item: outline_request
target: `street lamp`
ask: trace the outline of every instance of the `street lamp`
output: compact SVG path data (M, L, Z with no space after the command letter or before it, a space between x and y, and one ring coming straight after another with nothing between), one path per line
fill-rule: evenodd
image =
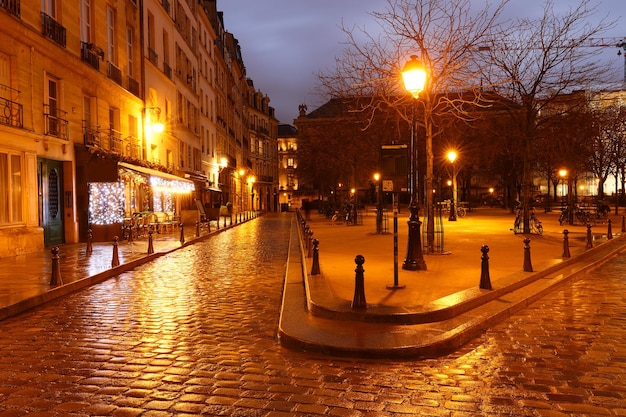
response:
M381 177L379 173L374 173L374 179L376 183L376 233L378 234L382 233L382 210L381 191L382 193L380 181Z
M455 161L456 161L457 155L456 151L452 150L447 153L447 159L451 162L452 166L452 196L450 209L450 213L448 221L457 221L456 211L457 193L457 173Z
M561 201L562 205L561 209L564 210L565 206L565 202L564 185L565 178L567 175L567 170L563 169L559 169L559 175L561 179Z
M426 264L423 257L420 233L419 209L417 191L417 162L416 135L416 112L417 100L425 85L426 79L426 72L422 64L415 55L411 55L411 60L406 63L402 71L402 76L405 88L414 98L412 105L411 133L410 150L410 187L411 197L409 205L410 215L408 223L408 231L407 254L403 264L402 268L406 270L426 270Z

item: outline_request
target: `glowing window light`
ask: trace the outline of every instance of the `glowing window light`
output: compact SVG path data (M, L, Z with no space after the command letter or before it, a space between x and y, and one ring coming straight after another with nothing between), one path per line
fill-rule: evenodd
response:
M123 222L125 201L124 192L124 185L119 182L114 183L89 183L89 215L90 223L96 225L109 225Z

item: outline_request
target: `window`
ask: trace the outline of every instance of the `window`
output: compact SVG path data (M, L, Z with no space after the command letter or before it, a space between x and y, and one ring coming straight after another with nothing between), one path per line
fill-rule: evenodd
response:
M80 31L81 41L87 43L91 43L91 0L81 0L80 17Z
M60 120L59 120L61 112L59 110L59 95L58 80L53 78L48 77L46 87L48 114L47 122L48 124L46 133L55 136L60 136Z
M133 29L127 26L126 34L127 52L126 50L127 56L127 70L128 76L132 78L134 74L134 64L133 66L134 50L133 40L134 38L133 33Z
M56 14L56 0L42 0L42 12L56 20L57 17Z
M115 11L111 8L107 6L106 11L106 32L108 61L115 65L117 64L117 60L115 52Z
M14 223L18 223L22 221L22 158L20 154L5 152L0 150L0 194L9 198L0 199L0 225L4 225Z

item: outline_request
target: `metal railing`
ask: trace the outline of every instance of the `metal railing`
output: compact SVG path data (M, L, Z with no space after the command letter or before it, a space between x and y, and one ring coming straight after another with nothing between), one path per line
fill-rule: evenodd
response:
M99 48L90 43L82 42L81 40L81 58L83 62L85 62L97 70L99 70L100 58L103 57L103 51Z
M22 104L13 101L5 98L0 98L0 124L21 128L23 128L23 108Z
M140 86L138 81L129 76L127 78L128 87L128 91L135 95L135 96L139 96L140 94Z
M42 22L42 31L43 35L49 38L58 44L64 47L66 46L66 29L52 17L42 12L41 14Z
M61 139L69 140L69 122L64 118L67 112L44 103L45 135L54 136Z
M19 18L20 16L21 7L20 4L20 0L0 0L0 7Z
M122 86L122 73L120 69L112 63L109 61L107 66L108 68L107 73L108 77L114 81L121 86Z
M83 134L84 142L85 146L92 147L101 147L101 133L98 129L98 126L93 125L84 120L83 121Z

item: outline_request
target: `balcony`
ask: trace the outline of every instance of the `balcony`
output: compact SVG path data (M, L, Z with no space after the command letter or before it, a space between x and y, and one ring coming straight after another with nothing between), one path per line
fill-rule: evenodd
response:
M107 72L108 77L114 81L121 86L123 86L122 83L122 73L120 69L112 63L108 61Z
M93 67L94 69L99 70L99 66L100 60L104 57L104 53L101 48L98 47L91 43L81 42L81 57L82 61Z
M101 147L101 134L97 126L87 122L88 121L83 120L83 131L84 145L88 147L92 147L99 148Z
M118 154L120 155L122 154L123 146L123 142L121 138L121 132L118 131L113 129L110 129L109 134L110 152L114 154Z
M152 48L148 48L148 60L154 65L158 67L158 54Z
M44 108L45 130L44 134L50 136L54 136L60 139L69 140L69 122L65 119L67 112L64 111L52 106L45 104Z
M167 78L171 80L172 78L172 69L169 64L165 63L163 65L163 71Z
M19 128L23 128L23 105L13 101L5 98L0 98L0 124L6 125Z
M0 7L2 8L11 14L19 18L20 16L20 0L0 0Z
M130 92L139 98L140 94L140 86L138 81L129 76L127 77L128 91Z
M131 137L126 138L126 142L127 142L125 146L124 155L133 159L137 160L141 159L141 150L140 145L136 143L136 138L135 138L131 136Z
M61 46L66 48L66 29L60 24L50 16L42 12L41 14L42 20L42 31L43 35L49 38Z

